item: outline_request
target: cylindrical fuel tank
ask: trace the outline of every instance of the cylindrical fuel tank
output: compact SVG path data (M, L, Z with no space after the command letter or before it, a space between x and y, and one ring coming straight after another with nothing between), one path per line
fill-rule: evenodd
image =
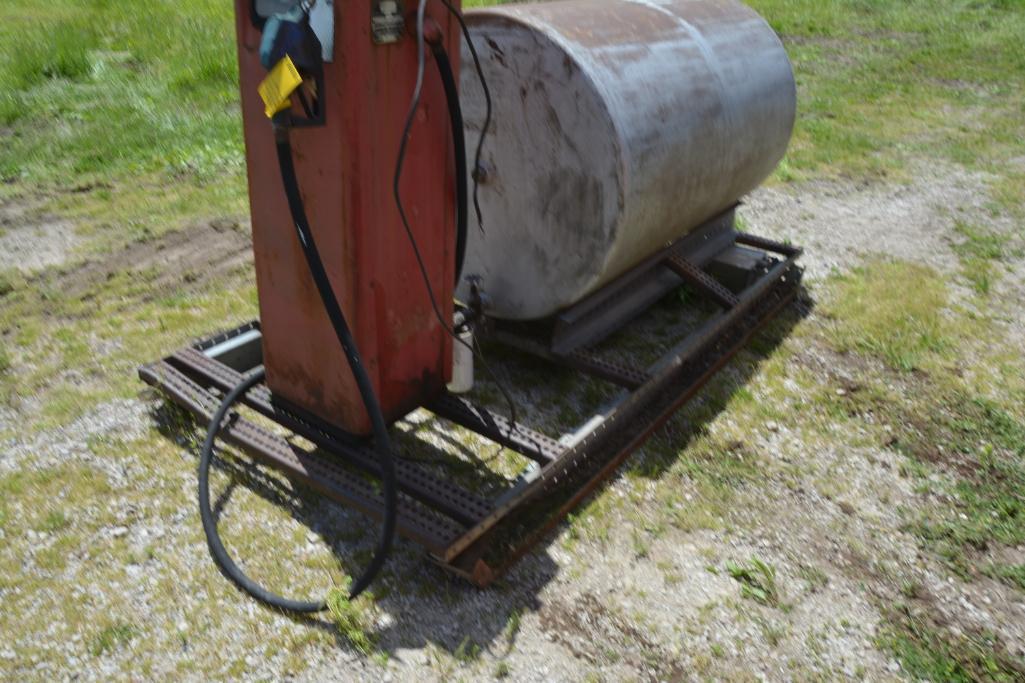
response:
M501 6L465 14L493 101L493 118L485 143L479 192L483 227L472 216L464 276L478 275L490 301L489 314L510 320L546 317L584 297L659 249L729 207L767 178L786 151L795 119L796 91L791 66L779 38L757 13L736 0L560 0L545 3ZM470 166L484 119L484 97L468 49L463 45L461 85Z

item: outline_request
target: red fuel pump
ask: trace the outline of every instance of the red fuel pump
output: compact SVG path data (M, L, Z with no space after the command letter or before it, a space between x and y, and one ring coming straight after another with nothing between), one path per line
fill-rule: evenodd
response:
M318 126L296 128L290 137L301 196L330 282L344 312L387 420L400 417L442 391L451 374L452 342L436 317L392 192L400 141L418 71L417 38L404 28L407 18L397 0L328 3L335 28L333 53L323 65L323 91L315 93L324 119ZM322 305L294 230L278 167L274 133L258 90L268 71L259 58L265 20L254 0L236 0L241 92L266 382L276 397L354 434L370 434L371 424L344 355ZM445 321L451 321L455 263L456 197L452 140L443 84L432 66L423 75L422 93L410 132L399 190L429 283ZM458 72L459 26L442 4L436 2L426 8L426 20L441 27L443 44L454 71Z
M442 0L446 12L440 23L427 13L427 0L420 0L413 22L413 36L404 36L406 20L397 0L339 5L323 0L314 21L315 0L296 3L237 0L240 72L258 291L262 322L263 363L226 394L209 427L199 463L199 497L201 518L212 554L230 578L259 600L288 611L311 612L325 609L325 601L296 601L271 593L247 577L228 554L219 537L209 499L209 473L215 440L232 405L264 380L283 410L309 415L352 435L373 434L386 507L379 546L368 568L350 585L350 598L365 590L389 554L396 524L397 490L388 424L444 391L452 372L453 309L452 294L466 242L466 161L454 55L459 34L446 45L445 24L463 25L458 7ZM428 43L440 77L427 76ZM334 45L345 46L337 60Z

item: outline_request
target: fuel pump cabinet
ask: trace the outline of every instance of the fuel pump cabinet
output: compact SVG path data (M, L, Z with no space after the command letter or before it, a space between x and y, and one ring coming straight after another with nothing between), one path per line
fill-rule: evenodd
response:
M392 193L392 182L403 125L417 73L417 55L409 36L394 43L376 44L371 33L372 11L382 3L334 1L334 60L324 65L325 91L319 95L326 114L324 126L294 131L292 138L296 170L309 220L332 285L350 325L386 418L395 420L442 392L451 375L452 343L435 316L413 252L404 233ZM274 135L257 88L267 74L259 55L262 36L253 0L235 0L241 92L254 251L267 381L276 398L358 436L370 433L370 423L346 361L322 305L294 231L278 168ZM427 78L411 135L400 190L435 295L446 321L453 318L455 211L452 146L444 91L438 78ZM446 50L458 71L459 26L439 4L431 19L442 28Z

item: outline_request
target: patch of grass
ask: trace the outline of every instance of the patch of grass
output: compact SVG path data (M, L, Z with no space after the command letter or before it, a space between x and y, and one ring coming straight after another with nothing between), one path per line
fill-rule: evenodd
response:
M1002 260L1005 256L1009 237L1005 235L970 225L959 220L955 224L955 231L962 240L953 246L961 262L962 272L977 292L984 295L989 294L994 280L993 263Z
M818 566L801 563L798 568L798 575L809 584L809 591L815 592L827 586L829 582L829 576Z
M777 647L790 636L790 628L785 625L778 625L759 617L756 621L766 642L772 647Z
M329 613L337 628L341 637L355 649L365 656L372 656L376 651L376 645L370 630L371 624L364 604L358 598L355 602L349 599L347 590L339 589L332 589L328 595L327 602Z
M973 553L985 551L994 544L1013 546L1025 542L1025 426L990 400L971 398L952 402L926 414L927 421L917 435L918 440L907 446L919 457L943 461L956 476L948 488L953 500L944 511L928 510L912 526L922 538L939 552L960 575L967 576L974 572Z
M1023 366L1020 358L1004 358L1001 328L979 315L948 305L945 290L937 275L927 268L905 264L877 262L837 279L822 307L829 317L823 337L839 351L851 351L886 362L883 368L852 361L859 383L838 394L828 383L812 393L816 409L826 411L831 429L838 422L851 420L877 434L873 447L882 444L908 456L900 466L900 475L912 478L921 505L907 510L908 528L964 579L979 575L979 563L993 547L1020 545L1025 540L1025 418L1020 409ZM962 227L968 249L977 257L993 257L1002 252L1002 240ZM908 368L923 368L923 372L907 373Z
M454 659L462 664L468 664L477 661L483 652L480 646L468 636L465 636L453 653Z
M903 262L875 261L838 278L831 298L822 308L832 322L828 337L840 352L856 351L876 356L895 369L909 371L920 368L925 357L942 351L950 345L943 314L948 302L946 287L939 275L929 267Z
M522 611L519 609L515 609L510 613L502 633L510 647L511 647L520 631L522 619Z
M241 140L237 109L235 44L231 6L209 0L191 0L186 8L156 3L142 11L130 0L88 3L55 0L43 11L23 0L5 3L0 13L0 86L5 94L0 121L14 132L0 149L0 166L10 175L27 181L79 185L96 178L127 177L141 170L158 170L178 179L209 179L228 171L238 174L241 169Z
M1009 237L995 232L974 226L961 221L955 221L955 231L963 240L955 246L955 250L961 254L985 260L998 260L1004 258L1006 247L1009 241Z
M776 581L776 572L774 568L757 557L753 557L746 563L726 562L726 569L730 576L741 584L741 595L765 605L772 606L778 606L780 602Z
M991 292L994 282L994 277L992 264L988 261L978 258L970 257L962 259L962 274L976 292L982 295L987 295Z
M1003 581L1009 585L1022 591L1025 591L1025 564L1008 565L1006 564L993 564L985 569L985 573L992 577Z
M795 68L799 97L799 112L793 144L776 177L782 181L823 173L881 176L900 173L908 152L999 170L1000 162L1019 154L1022 129L1021 98L1025 85L1025 59L1016 46L1025 29L1025 16L1019 3L931 0L850 2L845 0L752 0L751 4L781 35Z
M907 607L900 606L889 614L888 626L876 640L878 646L890 652L897 658L906 674L915 680L967 683L974 681L1019 681L1024 663L1009 656L992 635L982 634L954 637L912 613Z
M70 526L70 521L62 510L56 510L48 513L43 522L40 530L50 533L57 533L65 529Z
M90 646L90 650L94 656L101 656L131 642L140 633L135 625L128 622L118 621L102 629L93 639Z
M11 293L24 282L24 278L16 270L4 270L0 272L0 297L4 297Z

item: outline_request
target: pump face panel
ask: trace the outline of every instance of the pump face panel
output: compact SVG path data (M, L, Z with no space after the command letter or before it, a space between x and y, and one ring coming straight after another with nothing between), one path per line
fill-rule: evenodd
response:
M323 48L323 58L325 62L332 62L334 57L334 35L335 31L334 18L334 0L317 0L310 12L310 24L320 41ZM285 14L296 7L301 3L296 0L255 0L254 8L256 16L262 19L266 19L277 14Z

